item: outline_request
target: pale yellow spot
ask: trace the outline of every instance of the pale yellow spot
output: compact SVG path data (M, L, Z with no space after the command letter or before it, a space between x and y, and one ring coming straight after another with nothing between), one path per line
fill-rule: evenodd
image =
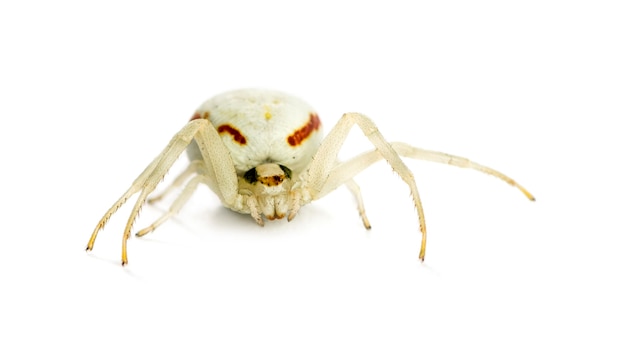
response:
M272 113L271 115L270 108L266 105L264 106L265 112L265 114L264 115L266 120L270 120L272 117Z

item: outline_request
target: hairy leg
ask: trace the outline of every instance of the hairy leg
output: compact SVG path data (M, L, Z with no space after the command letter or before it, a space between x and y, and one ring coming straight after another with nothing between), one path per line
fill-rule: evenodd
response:
M133 207L125 227L122 240L122 266L128 262L126 245L134 222L142 206L151 192L155 189L169 169L187 147L191 141L195 139L201 151L207 171L207 176L215 177L218 188L216 192L222 201L235 201L237 197L237 176L228 152L214 127L207 121L203 119L188 122L170 141L166 147L135 180L131 186L113 205L100 220L93 232L86 248L88 250L92 249L99 231L103 228L113 214L134 194L139 193L139 197Z
M135 234L137 237L141 237L155 230L159 226L167 220L179 212L189 199L197 188L199 184L205 180L205 176L196 176L187 183L185 187L181 193L172 204L169 209L165 213L149 226L139 231Z
M394 142L390 145L400 156L415 159L441 163L462 168L468 168L476 170L498 178L515 187L521 191L529 200L534 201L535 199L531 193L510 177L498 171L474 162L466 158L439 152L417 148L405 143ZM359 155L347 161L340 163L331 173L328 178L327 183L320 195L323 196L346 182L366 168L384 158L376 149Z
M377 153L381 155L398 174L409 187L418 216L419 225L422 236L419 258L423 261L425 256L426 240L426 230L423 209L415 181L412 173L404 163L396 151L392 147L390 143L385 140L373 122L364 115L357 113L346 113L323 141L313 159L308 169L307 175L303 177L301 186L304 196L298 196L297 199L303 199L305 203L309 200L316 200L335 187L333 182L328 182L329 177L342 166L336 166L337 155L352 127L356 124L376 148ZM346 182L353 177L350 172L344 171L346 178L342 183ZM295 214L297 210L292 210L291 215ZM329 188L329 184L334 187Z

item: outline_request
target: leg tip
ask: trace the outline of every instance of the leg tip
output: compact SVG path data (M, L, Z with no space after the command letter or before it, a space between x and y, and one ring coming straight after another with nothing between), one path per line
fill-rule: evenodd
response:
M521 186L517 184L516 185L521 192L531 201L536 201L535 197L527 190Z
M371 229L371 225L368 219L362 215L362 222L366 230L370 230Z

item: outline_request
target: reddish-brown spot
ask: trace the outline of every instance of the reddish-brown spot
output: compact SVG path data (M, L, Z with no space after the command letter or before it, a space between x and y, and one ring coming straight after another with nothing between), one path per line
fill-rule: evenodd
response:
M292 146L298 146L310 136L314 131L318 130L321 124L320 120L317 114L311 113L308 123L296 131L287 138L287 142Z
M230 125L226 124L224 125L220 125L217 130L220 133L226 132L232 136L234 140L242 145L245 145L247 141L245 137L240 133L240 131Z
M282 183L284 179L284 175L272 175L274 176L258 177L258 181L267 186L276 186Z
M190 120L191 121L198 119L209 119L210 113L207 111L202 112L204 113L197 112L194 114Z

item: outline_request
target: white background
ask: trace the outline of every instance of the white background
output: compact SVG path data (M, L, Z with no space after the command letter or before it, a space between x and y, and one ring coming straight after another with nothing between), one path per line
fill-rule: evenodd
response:
M333 345L443 346L458 345L568 345L623 346L626 342L625 180L623 120L626 110L626 13L618 1L494 1L340 2L267 1L191 2L130 2L14 1L0 4L1 221L0 232L0 346L55 344L101 346L124 345L308 346ZM476 172L411 160L424 205L429 234L426 263L417 261L419 238L416 218L405 184L382 163L358 176L373 229L363 230L351 196L344 188L303 209L294 222L278 221L260 228L249 218L223 209L207 189L200 189L180 214L143 240L129 240L129 267L119 266L121 236L129 205L116 214L100 236L92 253L83 250L96 222L206 98L226 90L247 86L283 89L314 104L328 130L345 111L359 111L372 117L387 138L465 156L505 172L521 182L538 198L535 204L501 181ZM370 148L358 130L353 132L342 157ZM148 225L167 205L144 207L138 226ZM170 171L178 172L186 159Z

